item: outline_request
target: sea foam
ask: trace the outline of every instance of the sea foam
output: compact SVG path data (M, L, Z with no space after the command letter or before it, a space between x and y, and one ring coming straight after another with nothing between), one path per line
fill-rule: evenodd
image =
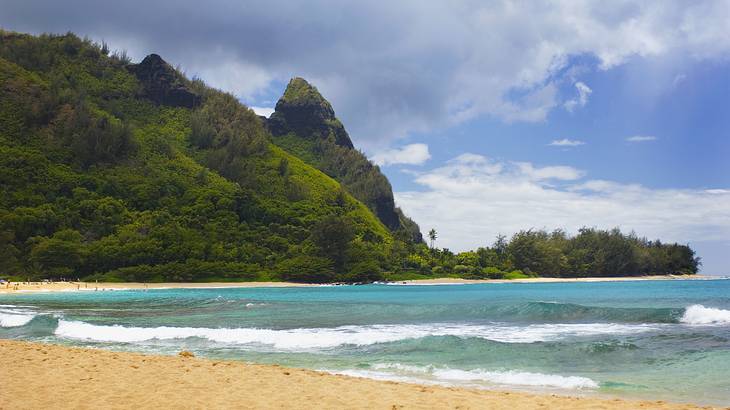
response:
M453 369L447 367L439 368L432 366L422 366L406 365L398 363L379 363L372 366L372 370L345 370L338 373L355 376L396 381L424 381L439 384L455 385L480 383L502 385L538 387L569 389L594 389L599 387L598 383L589 378L578 376L567 376L510 370L502 371L478 369L470 370Z
M681 323L696 325L713 325L730 324L730 310L726 310L715 308L710 308L697 304L696 305L692 305L686 308L684 313L680 320Z
M23 326L30 322L36 315L34 313L30 313L26 311L15 310L9 309L0 309L0 327L16 327Z
M210 328L188 327L127 327L119 325L97 325L76 321L60 320L55 331L56 336L77 339L110 342L132 343L153 340L183 339L193 337L202 338L217 342L231 344L249 344L270 345L276 349L289 350L323 349L346 345L368 345L435 336L452 336L464 338L479 338L506 343L528 343L557 340L569 337L589 336L608 334L626 334L654 330L658 326L644 325L629 325L597 323L593 324L548 324L523 326L454 324L421 324L350 326L344 326L329 328L302 328L281 330L254 328Z
M599 387L598 383L586 377L574 376L567 376L529 372L511 371L497 371L475 370L468 371L453 369L442 369L433 371L434 376L440 379L446 380L463 381L483 381L496 384L529 386L538 387L554 387L568 389L593 389Z

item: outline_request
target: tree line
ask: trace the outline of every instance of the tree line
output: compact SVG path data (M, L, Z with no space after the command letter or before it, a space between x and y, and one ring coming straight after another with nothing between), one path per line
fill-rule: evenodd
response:
M475 250L458 253L432 246L437 238L437 232L432 229L428 234L432 247L428 249L422 246L419 251L408 255L406 265L419 273L429 275L450 275L478 279L498 279L536 276L551 277L590 277L686 274L696 274L701 263L700 259L688 245L648 240L633 233L625 234L618 229L604 230L592 228L581 228L575 236L568 235L565 231L525 230L518 232L509 239L499 235L491 246L480 247Z

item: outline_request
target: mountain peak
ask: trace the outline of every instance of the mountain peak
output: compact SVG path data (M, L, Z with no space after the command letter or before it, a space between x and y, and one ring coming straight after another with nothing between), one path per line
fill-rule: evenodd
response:
M192 108L200 104L202 98L188 88L187 80L157 54L151 54L147 56L138 64L128 66L129 70L135 75L142 84L143 88L143 96L153 101L158 104L180 107Z
M402 229L408 233L415 242L422 242L422 237L417 224L405 216L395 205L391 186L385 175L360 152L355 149L342 123L336 118L333 108L314 86L302 78L296 77L291 79L283 95L276 104L275 112L265 122L274 137L274 143L293 153L309 158L310 163L338 181L354 196L370 208L384 225L393 231ZM303 144L299 139L306 140Z
M153 53L145 57L140 64L141 65L165 65L170 66L167 62L162 59L160 55Z
M284 103L306 105L320 105L334 117L334 112L330 104L324 98L317 89L304 79L300 77L295 77L290 80L281 99Z
M343 125L336 117L332 106L319 92L314 86L301 77L294 77L290 81L283 95L276 105L275 110L268 121L269 128L274 135L282 135L293 133L304 138L317 139L333 138L335 144L349 148L354 147Z

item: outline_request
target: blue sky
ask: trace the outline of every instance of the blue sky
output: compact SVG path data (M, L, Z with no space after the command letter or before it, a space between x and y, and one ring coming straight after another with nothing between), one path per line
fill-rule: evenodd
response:
M304 3L279 0L208 1L205 8L190 0L104 2L77 0L61 2L0 0L2 28L34 33L72 31L126 50L137 61L152 51L216 87L230 92L261 113L271 109L292 76L302 76L312 82L333 105L358 147L380 165L393 184L397 203L425 229L439 230L438 245L459 251L491 243L495 236L532 228L562 228L572 233L581 226L634 230L640 235L691 244L704 260L704 273L730 274L730 108L730 37L727 33L730 2L717 0L687 2L645 1L584 1L518 2L509 0L433 2L358 2L315 0Z
M543 122L507 122L491 117L478 118L459 125L428 133L419 133L408 137L403 143L427 143L432 157L425 165L443 162L467 151L505 160L527 161L544 165L556 164L569 165L586 171L591 178L606 179L624 183L638 183L653 188L717 188L730 187L730 128L730 111L727 100L730 95L730 62L698 63L681 67L651 67L655 61L638 60L606 71L594 70L581 76L580 81L589 86L592 91L585 105L570 112L562 107L551 111ZM400 189L414 189L411 177L397 171L403 167L395 165L383 168ZM583 143L575 146L550 146L551 141L567 140ZM648 136L656 139L631 143L625 139L635 136ZM575 92L573 84L566 84L560 91L568 95Z
M559 92L566 102L552 110L540 121L509 121L490 115L481 116L458 124L424 132L416 132L399 139L388 148L375 148L366 151L372 159L390 151L392 158L381 162L381 168L389 178L396 192L429 192L430 187L418 181L418 177L444 166L465 153L477 154L499 163L526 162L536 167L567 166L579 171L581 178L551 181L550 186L567 189L578 182L592 180L610 181L617 184L640 185L650 194L666 190L685 190L691 195L704 191L726 190L730 185L730 114L726 101L730 93L730 61L697 61L680 63L667 58L634 58L622 65L604 71L593 58L575 58L564 68L580 67L581 75L561 82ZM642 230L642 223L620 225L625 231L636 230L639 235L691 244L703 258L705 274L728 274L727 265L730 241L726 231L708 238L698 235L686 238L681 230L651 228ZM449 210L445 206L420 219L422 230L435 226L447 240L442 245L461 250L490 242L490 236L478 239L484 232L510 234L515 229L509 227L479 230L467 228L466 240L460 241L450 238L449 230L453 223L439 220L438 213ZM282 81L267 93L247 101L250 105L272 107L286 85ZM519 228L567 228L558 217L554 224L548 215L541 224L533 219ZM581 225L609 228L622 222L619 218L612 224L597 215L576 221ZM727 218L730 207L727 195L718 195L719 217ZM681 208L661 220L671 226L673 218L681 218L685 210ZM576 82L585 85L589 91L581 101ZM422 145L426 150L403 151L407 146ZM691 198L680 206L693 206ZM631 212L631 204L627 203L627 212ZM472 216L478 217L481 212L475 211ZM530 203L537 209L541 204ZM712 224L704 229L714 230Z

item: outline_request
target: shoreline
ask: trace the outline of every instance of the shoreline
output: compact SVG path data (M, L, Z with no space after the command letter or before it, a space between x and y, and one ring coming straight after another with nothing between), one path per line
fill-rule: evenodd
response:
M39 292L99 291L136 290L173 289L204 289L227 288L293 287L303 287L336 286L341 284L319 284L284 282L177 282L155 283L127 282L88 282L78 281L76 282L9 282L0 286L0 294L15 294ZM654 275L656 276L560 278L542 277L510 280L502 279L482 279L440 278L382 282L389 285L449 285L495 283L561 283L594 282L644 281L667 280L713 280L725 278L705 275Z
M651 276L608 277L584 277L572 278L542 277L518 279L474 279L452 278L419 279L391 282L394 284L417 285L439 285L462 284L499 283L568 283L587 282L591 283L596 282L619 282L642 281L681 280L708 280L725 279L720 276L716 277L705 275L653 275Z
M80 282L8 282L0 286L0 294L16 294L40 292L72 292L79 291L84 292L126 290L179 289L214 289L237 288L269 288L302 287L337 286L342 284L327 284L284 282L167 282L153 283L131 282ZM657 275L653 276L594 277L576 278L549 278L545 277L521 279L472 279L450 278L416 279L378 283L400 286L463 285L486 283L565 283L588 282L624 282L666 280L707 280L724 279L724 277L717 277L702 275Z
M137 290L174 289L205 289L228 288L250 288L273 287L306 287L321 286L317 284L296 283L290 282L175 282L153 283L129 282L89 282L78 281L74 282L10 282L6 285L0 286L0 294L7 293L12 294L42 292L100 291Z
M0 339L0 354L6 365L0 367L0 380L4 381L0 393L0 407L9 408L225 408L242 406L248 408L378 408L386 409L421 408L562 409L592 408L597 409L641 408L646 409L695 409L712 407L687 404L617 398L565 396L547 393L529 393L426 385L369 379L287 367L191 357L151 355Z

